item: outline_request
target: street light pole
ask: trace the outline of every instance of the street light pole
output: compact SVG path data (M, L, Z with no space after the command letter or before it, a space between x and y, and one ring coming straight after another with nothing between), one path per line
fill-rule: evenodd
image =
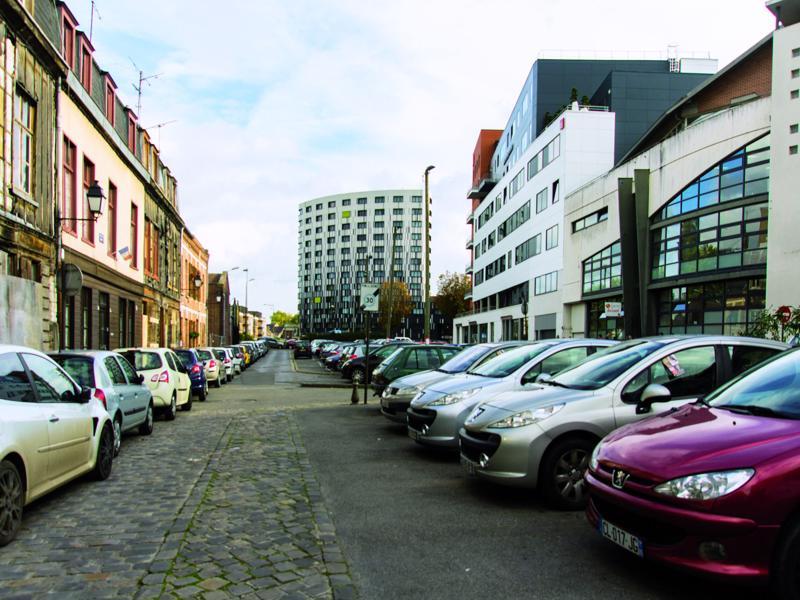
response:
M430 245L430 217L429 174L435 167L431 165L424 170L424 211L425 215L424 224L425 248L426 252L425 267L425 289L424 312L424 338L426 343L430 341L430 258L431 254Z

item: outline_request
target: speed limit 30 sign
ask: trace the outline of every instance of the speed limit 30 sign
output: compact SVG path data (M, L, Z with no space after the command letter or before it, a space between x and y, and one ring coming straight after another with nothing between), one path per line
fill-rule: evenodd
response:
M361 284L361 305L363 306L363 310L371 312L377 312L379 309L379 298L380 286L375 284Z

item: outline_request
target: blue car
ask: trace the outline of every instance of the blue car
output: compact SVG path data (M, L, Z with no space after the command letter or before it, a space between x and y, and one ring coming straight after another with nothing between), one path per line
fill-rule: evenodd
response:
M190 378L191 386L191 394L196 395L199 401L205 401L208 393L208 384L206 379L204 366L202 361L194 350L190 349L175 349L174 352L181 360Z

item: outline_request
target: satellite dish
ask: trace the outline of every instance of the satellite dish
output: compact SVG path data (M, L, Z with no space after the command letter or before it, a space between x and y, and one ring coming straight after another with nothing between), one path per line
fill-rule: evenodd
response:
M79 267L71 263L65 263L62 267L62 290L65 296L69 297L76 296L81 290L83 286L83 276Z

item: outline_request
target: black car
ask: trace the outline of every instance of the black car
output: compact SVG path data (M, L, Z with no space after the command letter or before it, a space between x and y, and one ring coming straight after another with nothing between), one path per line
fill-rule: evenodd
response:
M364 381L366 373L366 365L368 364L370 373L387 357L399 347L414 344L412 343L394 343L377 346L373 350L371 346L368 363L363 355L345 362L340 369L343 377L349 379L358 384Z
M311 345L308 340L296 340L294 346L294 358L312 358Z

